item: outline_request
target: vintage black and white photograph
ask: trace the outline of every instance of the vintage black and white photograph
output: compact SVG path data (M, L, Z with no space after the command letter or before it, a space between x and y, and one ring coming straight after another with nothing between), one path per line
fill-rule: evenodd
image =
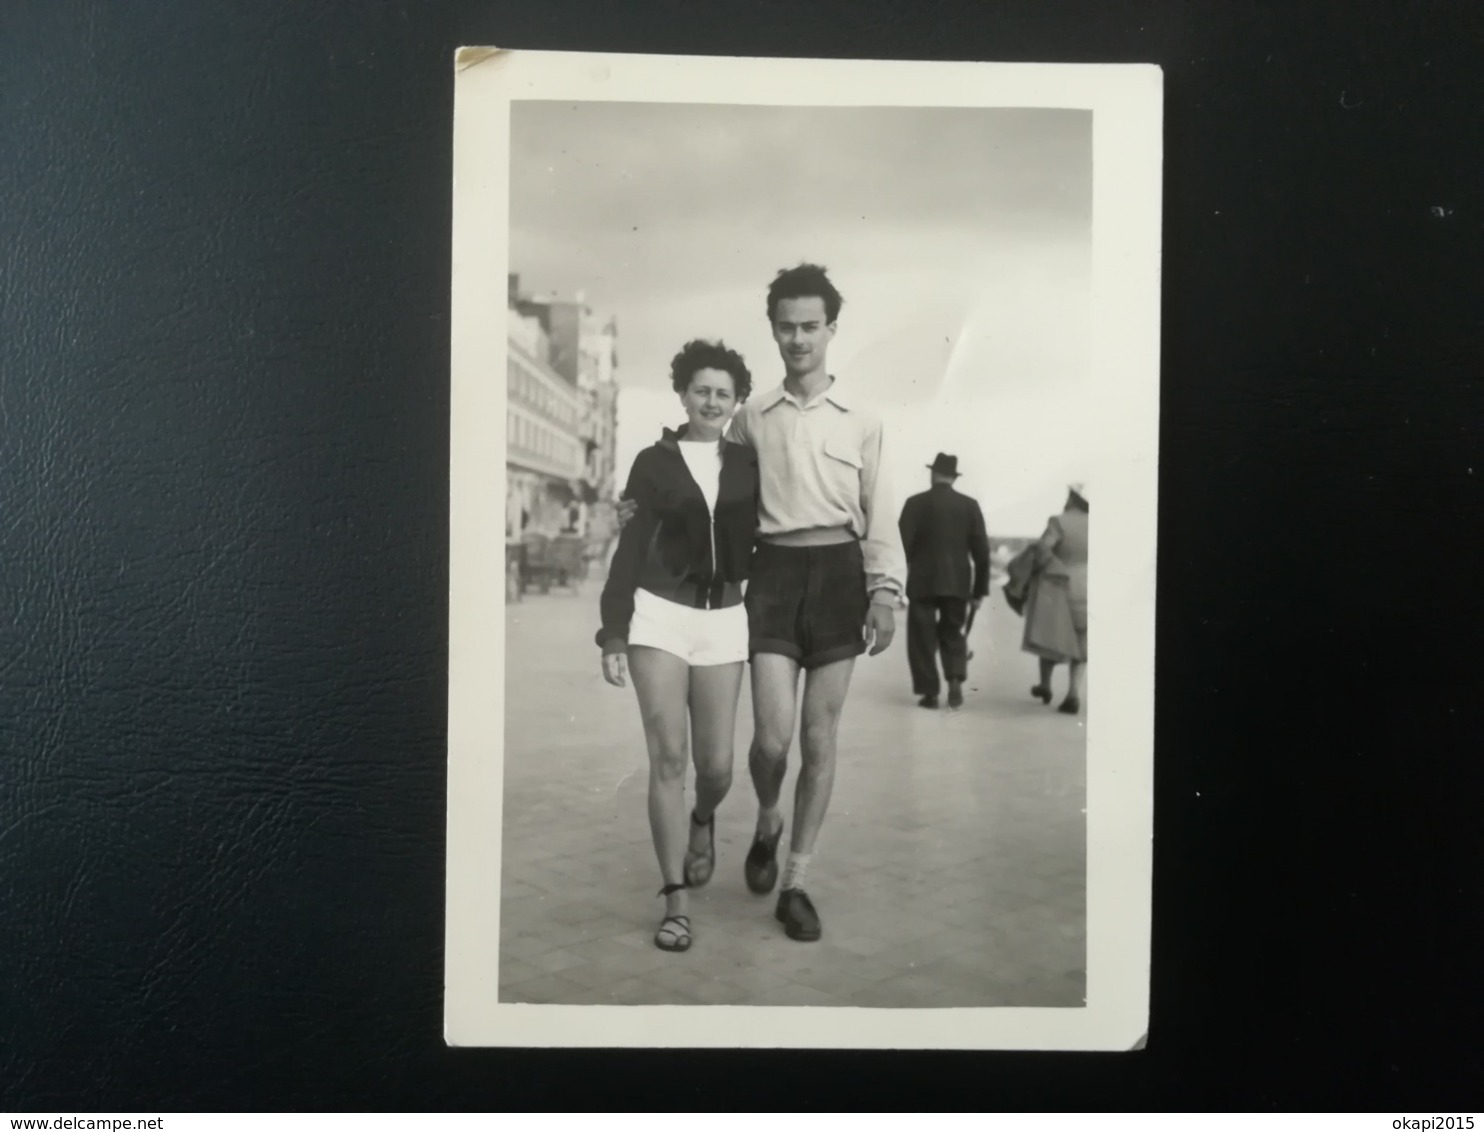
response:
M456 1044L834 1045L1130 1048L1146 1012L1157 406L1158 72L1151 69L644 59L493 51L461 57L456 137L453 530L450 686L449 1039Z

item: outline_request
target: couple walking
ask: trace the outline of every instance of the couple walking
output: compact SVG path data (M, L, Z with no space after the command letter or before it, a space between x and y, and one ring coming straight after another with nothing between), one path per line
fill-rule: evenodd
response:
M843 300L823 267L805 264L779 273L767 292L767 316L785 368L783 383L753 399L751 375L741 356L718 342L691 341L673 359L670 376L688 421L637 455L619 510L623 531L601 599L603 671L608 683L622 687L632 677L651 762L647 808L667 906L653 942L664 951L687 951L693 939L686 890L707 884L716 868L715 812L731 787L735 722L744 662L750 659L755 731L747 762L758 801L756 832L743 868L748 888L764 895L781 883L775 914L792 940L819 940L822 920L804 885L834 784L838 729L857 656L884 652L891 642L902 601L904 562L883 454L882 421L842 395L825 362ZM802 751L788 855L780 871L777 852L786 826L780 795L796 725ZM687 815L684 786L687 763L695 760L695 800Z

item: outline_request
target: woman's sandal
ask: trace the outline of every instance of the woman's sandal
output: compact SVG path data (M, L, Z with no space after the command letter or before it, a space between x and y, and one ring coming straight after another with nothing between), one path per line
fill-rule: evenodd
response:
M693 810L691 817L693 825L699 827L709 827L710 842L708 850L703 853L697 853L687 848L683 866L683 874L686 886L692 888L699 888L708 883L714 872L716 859L715 836L715 810L706 823L697 821Z
M1053 697L1052 691L1049 687L1039 684L1032 687L1031 692L1032 696L1041 700L1045 705L1049 706Z
M689 917L682 914L665 917L656 932L654 939L655 946L661 950L672 952L683 952L688 950L691 945L691 927ZM685 889L686 884L668 884L659 891L659 896L667 896L671 893Z

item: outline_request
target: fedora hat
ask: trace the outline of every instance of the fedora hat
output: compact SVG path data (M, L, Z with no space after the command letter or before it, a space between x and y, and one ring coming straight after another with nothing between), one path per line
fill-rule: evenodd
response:
M957 478L960 474L957 469L957 457L940 452L932 464L927 466L935 474L948 475Z

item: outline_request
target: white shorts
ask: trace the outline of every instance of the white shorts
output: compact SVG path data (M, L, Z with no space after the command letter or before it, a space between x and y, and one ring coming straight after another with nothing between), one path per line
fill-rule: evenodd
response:
M634 608L629 630L628 644L656 648L677 656L691 666L709 666L747 661L749 653L749 634L746 610L742 604L720 609L698 609L661 598L639 587L634 593Z

